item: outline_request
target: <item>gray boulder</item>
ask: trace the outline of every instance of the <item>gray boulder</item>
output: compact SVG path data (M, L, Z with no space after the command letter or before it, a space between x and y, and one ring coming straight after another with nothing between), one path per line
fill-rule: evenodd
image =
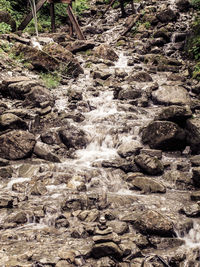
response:
M142 148L141 144L137 141L135 140L131 140L133 141L126 142L121 144L118 148L117 152L120 156L124 158L129 157L133 155L134 155L138 154L141 148Z
M0 116L0 131L4 131L8 129L21 129L25 130L29 128L28 127L25 121L20 118L17 116L11 113L7 113Z
M161 85L160 88L152 93L153 102L157 104L174 105L189 105L190 103L190 98L188 93L186 89L181 86L173 85Z
M186 127L187 138L187 142L190 144L192 152L197 153L199 153L200 151L200 118L196 117L198 118L192 118L187 120Z
M164 10L156 14L156 18L161 22L164 23L168 23L176 20L177 18L177 16L175 12L171 9L168 9Z
M34 149L34 153L39 157L48 161L55 162L61 163L59 162L61 162L58 156L51 152L50 148L47 144L37 141L39 142L36 142Z
M140 154L135 157L135 161L138 166L140 167L143 172L151 175L155 175L162 174L164 170L164 167L161 161L156 157L152 157L146 154Z
M176 124L172 122L164 121L155 121L150 123L147 127L143 129L142 134L142 139L143 143L148 144L151 148L167 150L178 150L184 148L186 144L186 135L184 130L182 129Z
M34 135L28 132L20 130L15 130L8 133L4 134L0 136L0 157L10 160L15 160L25 158L31 155L33 151L35 144L35 139Z

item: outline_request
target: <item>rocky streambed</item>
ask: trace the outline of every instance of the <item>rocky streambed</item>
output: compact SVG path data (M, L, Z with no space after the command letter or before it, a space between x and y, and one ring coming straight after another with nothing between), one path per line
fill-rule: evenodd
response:
M188 71L190 64L184 56L183 50L194 12L187 1L151 1L135 3L137 13L125 19L120 18L119 9L110 10L101 20L97 13L106 7L100 0L93 3L91 9L83 14L82 27L88 41L74 41L64 33L40 35L41 50L33 46L33 42L27 34L15 35L2 35L0 42L5 52L1 52L0 117L0 175L1 179L0 198L0 238L1 242L0 257L0 266L57 266L124 266L199 266L200 220L200 190L200 151L199 83L191 79ZM39 77L41 71L52 72L59 69L61 85L51 90L47 89ZM138 15L142 15L138 23L123 37L123 33ZM11 58L5 47L18 57L18 61Z

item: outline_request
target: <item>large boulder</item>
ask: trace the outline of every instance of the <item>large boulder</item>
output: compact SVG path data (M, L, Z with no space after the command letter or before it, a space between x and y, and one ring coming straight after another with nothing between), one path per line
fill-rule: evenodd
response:
M21 129L25 130L29 128L28 127L25 121L20 118L17 116L11 113L7 113L0 116L0 131L3 131L9 129Z
M132 141L122 143L118 148L117 152L120 156L124 158L134 155L138 154L140 150L142 147L142 146L139 142L135 140L130 140Z
M188 0L176 0L176 5L178 8L180 12L187 12L188 10L191 6L190 1Z
M5 11L1 10L0 13L0 23L4 22L5 23L11 26L11 28L13 32L16 31L16 23L15 21L7 11Z
M162 174L164 170L164 167L161 161L156 157L152 157L146 154L141 154L137 156L136 155L135 160L136 164L140 167L143 172L151 175L155 175Z
M148 210L146 211L140 212L135 218L133 222L133 224L134 228L138 229L141 233L148 235L157 235L167 237L171 237L175 235L175 233L173 227L173 223L167 217L156 211L152 210Z
M61 69L64 67L66 74L76 77L80 74L84 73L84 72L80 65L78 61L73 55L72 53L62 46L56 43L51 43L44 47L43 46L43 51L57 60L62 63L61 68ZM67 68L65 70L65 66L66 64Z
M22 159L27 157L31 155L34 148L35 143L35 139L34 135L28 132L20 130L16 130L9 132L0 136L0 157L5 158L9 160L13 160Z
M129 87L130 88L125 88L119 91L118 98L118 99L123 100L130 100L135 99L141 97L142 94L140 90Z
M186 127L187 136L187 140L191 147L192 152L197 153L199 153L200 151L200 118L196 117L197 118L192 118L187 120Z
M135 73L134 75L134 72L132 76L129 76L129 80L139 82L152 82L153 80L150 74L146 72L142 71Z
M62 141L68 149L72 148L76 149L80 149L86 147L86 146L88 142L86 135L83 131L72 125L71 125L66 126L66 127L59 130L59 135Z
M186 136L185 131L176 124L172 122L166 121L155 121L150 123L147 127L143 129L142 134L142 141L147 144L152 148L158 149L169 150L178 150L184 148L186 144Z
M168 8L168 9L160 11L162 12L157 13L157 15L156 16L159 21L163 23L168 23L176 20L177 19L177 15L173 10Z
M161 85L160 88L152 93L153 101L153 102L157 104L174 105L189 105L190 103L190 99L189 95L187 91L184 87L175 85Z
M46 144L38 141L35 145L34 149L34 153L39 157L48 161L55 162L61 162L58 156L51 152L50 147Z
M119 247L118 245L113 242L107 242L103 243L95 244L91 251L91 255L95 258L100 258L106 256L111 256L118 259L122 258L123 254L123 252Z
M101 58L106 59L113 61L117 61L119 57L118 56L114 50L108 45L107 44L103 44L99 46L95 49L95 54L96 56Z
M164 120L169 121L170 121L174 122L181 126L184 126L187 119L191 117L192 116L192 112L189 106L179 106L173 105L171 106L162 108L162 110L155 116L155 120L160 121Z

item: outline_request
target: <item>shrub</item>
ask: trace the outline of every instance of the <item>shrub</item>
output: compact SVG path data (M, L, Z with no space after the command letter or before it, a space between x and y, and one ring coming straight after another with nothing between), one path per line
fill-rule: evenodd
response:
M11 26L4 22L1 22L0 25L0 34L5 34L11 32Z

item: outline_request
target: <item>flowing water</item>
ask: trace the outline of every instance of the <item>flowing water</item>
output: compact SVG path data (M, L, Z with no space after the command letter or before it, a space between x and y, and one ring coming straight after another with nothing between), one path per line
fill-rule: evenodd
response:
M29 1L31 8L32 13L34 21L35 27L36 36L38 37L39 36L38 33L38 28L37 13L35 0L29 0Z

